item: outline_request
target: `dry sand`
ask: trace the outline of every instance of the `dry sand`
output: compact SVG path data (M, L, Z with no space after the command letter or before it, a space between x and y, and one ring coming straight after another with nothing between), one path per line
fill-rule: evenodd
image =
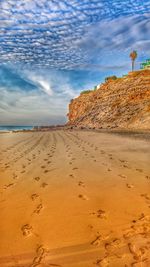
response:
M131 266L138 267L150 266L150 152L149 140L136 139L126 136L121 136L113 134L79 131L60 130L51 132L10 133L0 134L0 213L1 217L0 224L0 267L7 267L58 267L92 267L97 266L108 267L127 267Z

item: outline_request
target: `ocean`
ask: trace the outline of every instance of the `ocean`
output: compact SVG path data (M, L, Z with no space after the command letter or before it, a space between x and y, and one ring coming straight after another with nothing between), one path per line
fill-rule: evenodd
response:
M7 125L9 126L0 126L0 131L8 131L23 130L29 130L33 128L33 126L13 126Z

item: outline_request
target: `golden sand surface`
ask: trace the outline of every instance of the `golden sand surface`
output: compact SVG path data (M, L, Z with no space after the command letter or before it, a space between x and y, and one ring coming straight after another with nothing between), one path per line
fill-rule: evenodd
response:
M149 140L135 138L116 134L69 130L57 130L49 132L5 133L0 135L0 240L0 267L7 267L92 267L96 266L109 267L150 267L150 151Z

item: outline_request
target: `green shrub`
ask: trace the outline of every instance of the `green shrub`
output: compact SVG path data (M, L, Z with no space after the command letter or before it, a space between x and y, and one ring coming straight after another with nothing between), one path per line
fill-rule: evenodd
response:
M105 78L105 82L109 81L110 80L116 80L117 78L117 76L113 75L114 76L109 76Z
M93 91L91 90L85 90L80 93L82 95L83 94L87 94Z

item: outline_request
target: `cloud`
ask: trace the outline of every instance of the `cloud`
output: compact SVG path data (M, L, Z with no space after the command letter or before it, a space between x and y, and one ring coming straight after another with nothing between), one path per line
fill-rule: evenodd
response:
M149 47L150 39L150 18L148 14L144 14L142 15L138 15L123 17L111 20L106 20L97 24L96 27L92 26L88 28L83 40L80 41L79 47L85 50L88 55L89 60L90 64L83 64L83 67L88 66L92 68L96 68L101 70L112 69L116 70L119 69L126 70L129 66L129 52L134 49L134 50L138 50L139 60L143 60L142 56L144 53L146 58L150 53L150 45ZM82 63L80 66L82 69Z
M98 48L105 50L111 48L115 49L117 48L121 48L123 49L127 47L131 47L135 45L136 42L140 40L144 41L145 40L149 40L150 32L150 18L148 14L147 14L140 16L138 15L120 18L112 20L111 21L107 20L98 24L97 23L97 27L92 27L88 29L87 33L83 42L84 44L84 42L88 44L88 41L93 41L92 45L93 44Z
M130 26L132 29L131 39L128 38L128 44L139 32L142 39L142 30L143 28L145 33L145 27L148 27L149 17L144 14L149 14L150 10L150 0L138 1L140 0L122 0L109 0L105 1L101 0L81 0L83 1L72 0L68 1L64 0L55 0L51 1L43 0L25 0L16 1L12 0L1 0L0 3L1 14L0 25L0 40L1 44L0 55L0 62L6 62L15 64L22 63L39 67L48 66L52 68L63 69L74 69L78 65L91 63L86 48L86 44L81 50L80 42L84 43L84 40L87 40L87 33L90 27L94 29L93 34L93 39L92 43L97 49L96 40L102 44L98 47L101 49L106 45L107 48L110 41L111 45L113 40L115 46L119 48L122 43L122 33L118 30L117 32L114 27L119 28L119 24L113 21L123 21L122 18L131 23L124 29L124 35L129 32L131 35ZM137 20L131 21L134 15L141 17L147 25ZM139 30L132 24L133 21L139 25ZM139 36L138 44L141 40ZM97 29L98 35L95 34ZM127 20L129 16L131 20ZM110 24L112 20L114 24Z
M69 77L63 75L60 71L56 71L44 70L43 72L38 70L22 70L15 72L15 70L12 71L11 68L1 67L0 70L1 76L4 80L0 80L0 110L1 114L0 119L0 125L7 124L29 124L33 125L46 124L58 124L66 122L66 117L68 104L71 98L77 96L78 92L73 89Z
M42 90L47 94L50 96L54 93L53 92L49 81L46 81L41 75L29 74L28 76L28 80L29 79L36 84L36 86Z
M0 88L0 108L1 112L0 123L2 125L13 125L11 124L22 125L34 125L47 124L64 123L66 120L66 115L67 111L66 109L67 105L62 105L59 99L55 98L49 98L44 94L39 91L32 93L16 90L18 92L10 91L6 88Z

